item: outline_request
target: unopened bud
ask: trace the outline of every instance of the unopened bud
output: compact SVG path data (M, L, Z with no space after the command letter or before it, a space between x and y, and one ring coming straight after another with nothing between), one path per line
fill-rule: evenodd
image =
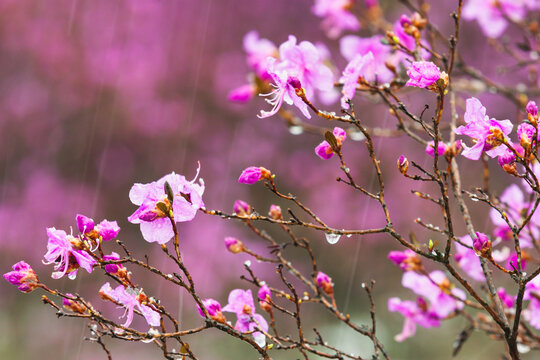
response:
M318 286L322 291L328 295L333 295L334 292L333 287L332 279L326 274L322 272L319 271L316 277L316 281Z
M250 215L252 210L250 205L248 203L241 200L237 200L234 202L233 209L234 213L235 213L240 216L243 216Z
M84 314L87 310L86 306L75 301L67 298L63 298L62 301L63 307L73 312L81 314ZM72 297L73 297L73 295L69 293L65 295Z
M231 253L236 254L244 251L244 247L243 243L239 240L233 237L226 237L225 240L225 245L226 247Z
M398 158L397 162L398 168L400 172L404 175L406 175L408 170L409 164L408 159L403 155L402 155Z
M478 232L476 232L476 237L473 241L473 248L477 255L481 257L489 257L491 253L491 242L488 236L482 233Z
M280 206L272 204L270 207L269 212L269 216L274 220L281 220L282 218L282 212Z

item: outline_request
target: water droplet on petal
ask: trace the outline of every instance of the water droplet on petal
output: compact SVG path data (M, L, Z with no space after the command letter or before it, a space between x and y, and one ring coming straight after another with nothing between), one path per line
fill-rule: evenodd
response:
M335 244L340 240L341 236L340 234L329 233L325 233L325 235L326 239L329 244Z

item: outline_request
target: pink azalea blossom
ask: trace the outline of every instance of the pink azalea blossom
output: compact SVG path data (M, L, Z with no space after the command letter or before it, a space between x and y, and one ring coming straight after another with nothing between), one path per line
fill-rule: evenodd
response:
M87 233L91 232L94 228L95 227L94 220L81 214L77 214L76 217L76 221L78 228L81 233Z
M329 143L325 140L315 148L315 152L317 156L324 160L330 159L333 155L333 150ZM334 127L333 134L339 147L345 141L346 137L346 132L342 128Z
M497 294L501 300L503 304L504 305L508 308L512 308L514 306L516 297L512 296L507 293L505 288L501 287L500 286L497 290Z
M316 282L318 287L325 293L329 295L332 295L334 291L333 289L334 285L331 278L326 274L320 271L319 271L316 277Z
M131 223L140 224L140 230L145 240L149 242L155 242L163 244L169 241L174 235L173 229L167 214L162 211L162 207L169 208L173 211L174 222L183 222L192 220L195 216L197 212L204 204L202 200L202 195L204 191L204 183L202 179L199 179L199 183L194 182L199 173L199 169L195 178L191 181L187 181L184 176L178 174L172 173L163 177L156 181L146 184L135 183L130 191L129 195L131 202L139 207L128 219ZM168 182L172 190L174 198L172 208L164 189L165 182ZM157 206L159 202L163 206Z
M400 299L395 297L388 300L388 309L392 312L398 311L404 316L405 320L402 332L394 337L396 341L401 342L412 336L416 333L416 325L426 328L439 327L440 325L440 316L433 310L433 306L428 308L427 303L422 298L418 298L417 302L409 301L403 301Z
M103 267L107 273L114 274L118 273L120 270L124 268L122 264L118 263L119 264L107 264ZM121 260L119 254L113 252L109 255L104 255L102 259L102 260L107 261Z
M475 232L476 236L473 240L473 249L479 256L483 256L491 251L491 242L489 238L486 234L478 232Z
M23 261L20 261L12 266L13 271L3 274L4 279L5 279L11 284L17 286L18 290L23 292L28 293L32 291L38 286L39 282L36 274L29 264Z
M343 95L341 99L341 104L342 108L347 109L349 108L347 101L353 98L355 94L358 85L358 81L360 77L364 77L368 76L366 70L369 66L374 60L373 54L369 52L365 55L356 54L353 58L347 65L343 72L343 74L339 81L343 84L342 91Z
M444 318L453 312L464 308L464 302L456 300L456 298L466 300L466 295L464 291L456 287L453 287L442 271L437 271L430 272L429 277L412 271L403 273L402 284L403 286L410 289L418 295L428 299L432 306L433 311L441 318ZM450 293L454 296L449 295Z
M259 289L258 294L259 304L262 309L268 312L272 310L272 305L270 304L271 298L271 291L268 285L267 284L263 284Z
M118 234L120 230L120 228L117 223L116 221L109 221L105 219L105 220L102 221L95 227L98 232L98 234L104 242L105 241L109 241L115 238Z
M505 16L515 21L519 21L524 19L526 13L525 2L524 0L500 0L496 1L490 0L468 0L463 8L463 18L467 20L477 20L483 32L487 37L494 38L501 36L508 26L508 22Z
M219 322L224 323L226 322L226 319L222 312L222 308L219 302L213 299L206 299L202 301L202 302L207 311L210 318ZM198 313L199 311L200 316L204 318L205 316L203 310L197 304Z
M109 298L125 307L125 314L121 317L126 317L126 322L122 325L125 327L129 327L133 320L135 306L141 312L149 326L154 326L156 327L160 325L160 314L148 306L142 303L146 297L141 291L131 288L126 289L123 285L119 285L113 290L108 282L102 286L100 290L100 295L103 298Z
M471 148L463 144L463 150L462 155L472 160L478 160L484 150L487 155L493 158L505 153L505 146L500 146L502 139L508 140L507 136L511 131L513 127L512 123L508 120L501 121L489 118L486 114L486 108L482 106L479 100L475 98L469 98L466 102L466 111L464 117L466 125L461 126L454 130L457 135L466 135L472 138L475 143Z
M397 265L404 271L411 271L418 270L422 267L421 260L417 254L413 250L407 249L403 251L392 251L388 253L388 258Z
M278 54L278 49L274 43L267 39L260 38L258 33L255 31L249 31L244 37L243 41L244 49L247 55L247 63L255 71L258 76L264 80L271 80L271 77L268 73L266 67L268 57L276 58Z
M316 0L312 10L316 16L324 18L322 25L325 30L327 35L331 38L336 38L340 36L344 30L348 30L355 31L360 29L361 25L356 17L347 9L352 6L353 0Z
M525 318L531 325L537 329L540 329L540 276L537 276L529 282L526 286L523 300L529 300L529 305L527 309L524 313Z
M247 102L253 98L256 92L256 89L254 85L250 84L245 84L231 91L228 96L228 100L232 102L244 103Z
M480 259L474 250L455 242L456 252L454 258L458 264L465 272L469 276L473 279L481 282L485 280L485 277L482 268L481 264ZM462 243L472 247L473 242L469 234L459 238Z
M237 321L235 325L235 329L244 332L249 332L255 330L256 327L266 332L268 329L268 325L265 319L260 315L255 313L255 307L253 297L251 290L234 289L230 293L228 299L228 303L222 310L225 312L231 312L237 314ZM253 333L254 340L262 347L266 342L264 334L258 331Z
M436 83L441 77L441 73L439 69L433 62L427 61L417 61L412 63L411 67L407 70L407 74L410 78L406 85L407 86L413 86L422 88L426 88Z
M435 154L435 150L434 148L435 144L434 141L430 141L426 147L425 150L426 154L434 158ZM447 146L444 142L440 141L438 143L438 156L443 156L447 150Z
M96 262L89 253L83 250L75 248L72 244L77 244L81 241L68 234L62 230L58 230L54 228L47 228L48 240L47 248L48 252L44 256L45 259L44 264L55 264L54 271L52 277L56 279L60 278L67 273L70 279L75 279L79 267L84 268L89 273L91 273Z
M358 55L366 56L367 54L371 52L373 56L373 60L368 63L363 70L365 79L370 82L376 81L384 83L391 81L394 77L394 73L386 66L387 61L392 62L390 58L391 52L391 47L380 43L383 37L378 35L368 38L363 38L353 35L349 35L343 37L340 41L340 50L342 55L350 62Z
M526 107L526 110L528 114L534 118L538 118L538 108L535 102L533 101L529 101Z

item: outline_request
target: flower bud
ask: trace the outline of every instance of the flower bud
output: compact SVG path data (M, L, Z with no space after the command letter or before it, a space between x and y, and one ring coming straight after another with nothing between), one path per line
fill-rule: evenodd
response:
M96 229L99 235L102 239L104 241L109 241L115 238L118 234L120 230L121 230L116 221L114 221L102 220L96 227Z
M81 214L77 214L76 216L76 220L77 226L81 234L82 233L87 233L91 232L94 228L94 223L93 219L87 217Z
M423 269L421 258L413 251L409 249L403 251L392 251L388 254L388 258L401 268L402 270L407 271L415 271Z
M539 117L538 112L538 108L535 102L530 100L526 107L526 110L528 114L528 120L536 127L538 124L538 119Z
M282 212L280 206L272 204L270 207L269 212L269 216L274 220L281 220L282 218Z
M122 264L118 263L119 264L106 264L104 267L105 271L110 274L115 275L122 271L124 268ZM111 261L120 260L120 256L117 253L113 252L109 255L104 255L102 259L102 260L107 261Z
M226 319L222 312L222 310L221 306L219 302L213 299L206 299L202 301L202 302L204 306L208 312L209 317L214 320L221 323L226 323ZM203 310L197 304L197 308L199 313L202 317L205 317Z
M430 141L426 147L425 150L426 154L434 158L435 156L435 151L434 147L435 145L434 141ZM438 148L438 156L440 156L444 155L447 149L447 145L443 142L439 141L437 146Z
M333 295L334 289L333 291L333 286L332 279L326 274L320 271L319 271L316 277L316 281L318 286L322 291L328 295Z
M250 205L248 203L241 200L237 200L234 202L233 209L234 213L235 213L240 216L243 216L250 215L252 210Z
M403 155L402 155L398 158L397 162L398 168L400 172L404 175L406 175L408 170L409 164L408 159Z
M476 237L473 241L473 248L477 255L481 257L487 257L491 256L491 242L488 236L482 233L478 232L476 232Z
M232 252L230 253L236 254L244 251L244 247L243 243L239 240L233 237L226 237L225 240L225 245L228 251Z
M32 291L39 286L39 281L36 274L30 265L23 261L20 261L12 266L13 271L4 274L3 276L7 281L13 285L17 286L19 290L23 292L28 293Z
M264 311L270 312L272 308L272 305L270 304L271 298L271 291L267 284L263 284L260 288L258 292L259 304Z
M84 305L67 298L63 298L62 301L63 307L71 311L76 313L83 314L87 311L87 309ZM74 297L72 293L66 293L67 296Z
M263 167L256 167L252 166L243 170L238 180L239 183L249 184L253 184L263 179L270 179L272 175L270 171Z

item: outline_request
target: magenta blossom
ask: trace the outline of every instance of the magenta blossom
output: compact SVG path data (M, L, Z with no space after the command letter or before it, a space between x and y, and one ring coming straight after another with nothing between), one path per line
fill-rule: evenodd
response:
M251 166L243 170L238 180L239 183L247 184L251 185L263 179L269 179L271 176L271 172L263 167L257 167Z
M115 238L118 234L120 230L120 228L117 223L118 222L114 221L103 220L98 225L97 224L95 228L98 232L99 237L100 236L103 241L109 241Z
M20 261L12 266L13 271L3 274L4 279L5 279L11 284L17 286L18 290L23 292L28 293L34 290L39 284L39 282L36 274L29 264L23 261Z
M88 252L79 248L75 248L82 242L80 240L70 235L67 235L65 231L56 229L54 228L47 228L48 240L47 248L48 252L44 256L45 259L44 264L55 264L54 271L52 277L56 279L60 278L67 273L70 279L75 279L79 266L91 273L96 262Z
M371 52L373 56L373 60L368 63L363 71L365 80L371 82L376 81L385 83L390 81L394 78L394 74L386 65L388 61L392 62L390 58L391 52L391 47L380 43L383 37L379 35L368 38L363 38L353 35L349 35L343 37L340 41L340 50L342 55L350 62L358 55L366 56L367 54Z
M320 271L319 271L316 277L316 282L318 287L325 293L329 295L333 295L334 291L333 286L334 288L334 285L331 278L326 274Z
M480 256L485 256L491 252L491 242L489 238L486 234L478 232L475 232L476 236L473 240L473 250Z
M255 71L258 76L264 80L272 80L266 69L268 56L269 57L277 58L278 54L278 49L274 43L267 39L260 38L258 33L255 31L249 31L244 37L243 41L244 49L247 55L247 64Z
M256 89L254 85L250 84L246 84L234 89L230 92L228 96L228 100L232 102L244 103L247 102L253 98L256 92Z
M94 220L90 218L80 214L76 214L76 221L78 228L81 233L87 233L91 232L94 228L95 224L94 225Z
M396 341L401 342L415 334L416 330L416 325L426 328L436 327L440 327L440 319L437 313L433 309L429 309L424 299L418 298L417 302L409 301L402 301L400 298L389 298L388 305L389 311L393 312L398 311L404 316L405 320L402 332L394 337Z
M223 309L224 312L229 312L236 313L237 317L237 321L235 325L235 329L244 332L249 332L254 330L257 328L265 332L268 330L268 325L265 319L260 315L255 313L255 307L251 290L234 289L230 293L228 299L228 304ZM254 331L253 336L259 346L264 346L266 342L265 335L259 331Z
M472 278L477 281L484 281L485 279L480 260L478 256L474 250L460 244L456 242L455 244L456 248L456 252L454 258L458 264L465 272L468 275ZM459 240L465 245L472 247L473 242L470 236L467 235L459 238Z
M508 308L512 308L514 306L516 297L514 296L509 295L503 287L501 287L497 289L497 294L501 300L504 305Z
M454 130L457 135L466 135L472 138L475 143L471 148L463 144L463 150L462 155L472 160L478 160L484 150L487 155L493 158L505 153L505 146L499 146L505 141L509 141L507 136L511 131L513 127L512 123L508 120L501 121L489 118L486 114L486 108L482 106L479 100L475 98L468 98L466 104L466 111L464 117L466 125L461 126Z
M140 207L127 219L132 223L140 225L140 230L145 240L149 242L155 242L163 244L169 241L174 235L173 229L167 214L162 210L165 209L172 211L174 222L183 222L192 220L195 216L199 208L203 207L202 195L204 191L204 182L200 178L198 185L195 181L199 172L199 168L197 174L192 181L187 181L184 176L178 174L172 173L163 177L156 181L146 184L135 183L130 191L129 196L132 203ZM172 207L164 188L167 181L172 190L173 200Z
M234 202L233 209L234 213L241 216L249 215L251 212L251 206L246 202L241 200L237 200Z
M426 154L434 158L435 156L435 151L434 147L435 145L434 141L430 141L426 147L425 150ZM447 149L447 145L444 142L440 141L438 143L438 156L440 156L444 155Z
M535 102L533 101L529 101L526 107L526 112L527 110L528 115L534 119L538 120L538 108ZM531 122L533 122L532 120Z
M209 317L214 320L223 323L227 322L226 321L226 319L222 312L222 308L219 302L213 299L206 299L202 301L202 302L204 306L208 312ZM197 304L197 308L200 315L204 318L205 316L203 310Z
M325 140L319 144L315 149L315 154L324 160L330 159L333 155L334 151L328 142ZM339 147L345 141L346 137L346 131L339 127L335 127L333 131L334 136Z
M388 254L388 258L397 265L404 271L409 271L420 270L422 267L421 259L419 257L415 252L409 249L402 251L392 251Z
M340 36L344 30L348 30L355 31L360 29L361 25L357 18L347 9L353 5L353 0L316 0L312 10L316 16L324 18L322 25L325 30L327 35L331 38L336 38Z
M113 274L117 274L120 270L124 268L122 264L118 263L119 264L107 264L103 267L107 273ZM104 255L102 259L102 260L107 261L121 260L119 254L113 252L109 255Z
M433 62L427 61L418 61L412 63L411 67L407 70L407 74L410 78L406 85L407 86L413 86L423 88L427 88L436 83L441 77L441 73L439 69Z
M365 78L367 74L366 70L369 66L374 60L373 54L369 52L365 55L356 54L353 58L347 65L343 72L343 74L339 81L343 83L341 103L342 108L347 109L349 108L347 101L353 98L357 89L358 83L360 76Z
M507 17L515 21L523 20L526 14L526 10L524 2L519 0L499 0L495 1L491 0L469 0L463 8L463 18L467 20L477 20L484 34L491 38L497 38L503 34L508 25Z
M271 311L272 307L271 302L270 304L271 298L271 291L268 285L264 283L259 289L258 294L259 304L263 310L267 311L267 312Z
M535 135L535 134L537 135L537 139L539 139L540 138L540 134L537 134L537 129L533 126L531 124L525 123L520 123L522 124L518 125L517 132L517 136L521 146L526 149L530 148L533 142Z
M463 301L455 300L457 299L466 300L466 295L464 291L452 285L442 271L434 271L429 274L429 277L412 271L408 271L403 274L402 283L403 286L410 289L416 294L429 300L432 305L432 309L441 319L446 317L454 311L462 309L464 305ZM449 295L450 293L454 296Z
M146 300L146 295L137 289L130 288L126 289L123 285L119 285L113 290L108 282L102 286L100 290L100 296L105 299L109 298L125 307L125 314L121 317L126 317L126 322L122 325L125 327L129 327L133 320L134 310L135 306L141 312L149 326L154 326L156 327L160 325L160 314L147 305L143 304Z
M242 242L238 239L233 237L226 237L224 241L226 246L227 250L234 254L236 254L244 251L244 246Z

